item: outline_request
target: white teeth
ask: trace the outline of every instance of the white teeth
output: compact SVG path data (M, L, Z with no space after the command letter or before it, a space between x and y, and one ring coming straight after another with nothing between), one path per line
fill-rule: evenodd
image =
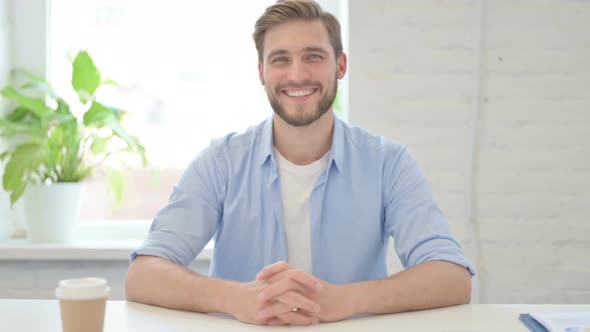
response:
M290 91L286 91L286 93L288 96L295 97L307 96L313 93L315 89L311 89L309 90Z

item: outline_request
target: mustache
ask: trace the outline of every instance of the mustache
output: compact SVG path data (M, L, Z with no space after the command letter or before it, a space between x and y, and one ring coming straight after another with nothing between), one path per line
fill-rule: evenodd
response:
M277 85L277 90L281 90L289 88L302 88L312 86L316 86L321 87L321 82L306 80L301 82L288 81L285 83L278 86Z

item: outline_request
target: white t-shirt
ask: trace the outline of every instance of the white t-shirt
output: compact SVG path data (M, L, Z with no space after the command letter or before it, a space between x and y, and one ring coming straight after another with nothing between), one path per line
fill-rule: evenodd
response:
M283 157L275 147L275 155L278 165L279 177L281 185L283 206L283 219L287 248L287 259L289 264L300 270L311 274L312 270L310 214L309 203L310 194L322 171L326 166L328 158L328 153L318 160L308 165L302 166L295 165Z

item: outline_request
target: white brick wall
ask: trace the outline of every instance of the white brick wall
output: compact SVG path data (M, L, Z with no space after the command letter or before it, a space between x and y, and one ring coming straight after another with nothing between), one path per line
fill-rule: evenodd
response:
M452 229L464 244L467 254L471 255L472 242L467 213L468 182L465 176L468 170L467 152L469 148L469 122L473 116L471 110L474 76L474 34L464 27L473 27L473 5L468 1L450 1L445 3L430 1L351 1L350 3L350 121L375 133L395 139L407 145L429 178L431 186L450 221ZM392 254L390 271L400 270L400 264Z
M482 138L478 172L478 217L482 247L482 300L490 302L590 302L590 219L590 112L590 3L582 1L520 1L516 7L505 1L490 1L486 18L486 74L484 93ZM523 261L515 264L509 260L510 256L522 257ZM515 280L503 284L502 280L515 273ZM491 257L495 251L498 257Z
M479 19L479 0L465 1L426 0L420 1L384 0L362 1L350 0L350 118L353 123L406 144L428 176L433 189L454 230L465 245L466 252L478 268L479 301L485 303L590 303L590 2L559 0L484 0L484 20ZM476 68L479 42L477 30L481 23L482 30L481 114L473 179L468 178L472 125L476 112L474 99L478 80ZM469 223L469 198L475 201L475 233ZM475 183L474 196L470 197L469 182Z

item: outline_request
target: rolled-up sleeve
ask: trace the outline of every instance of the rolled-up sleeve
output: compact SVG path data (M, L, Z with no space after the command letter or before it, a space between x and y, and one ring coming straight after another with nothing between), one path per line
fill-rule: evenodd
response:
M158 212L153 221L148 235L143 244L131 254L131 261L139 255L158 256L183 265L189 265L199 254L215 233L222 214L225 183L224 173L219 168L214 148L210 147L199 154L191 163L173 189L168 204Z
M383 191L385 222L384 226L387 234L393 237L396 252L403 266L407 268L433 260L442 260L454 263L466 268L473 277L474 271L463 253L460 243L451 232L446 219L434 200L432 193L425 177L415 161L404 147L393 153L386 153L393 158L384 163L383 175L384 183Z

